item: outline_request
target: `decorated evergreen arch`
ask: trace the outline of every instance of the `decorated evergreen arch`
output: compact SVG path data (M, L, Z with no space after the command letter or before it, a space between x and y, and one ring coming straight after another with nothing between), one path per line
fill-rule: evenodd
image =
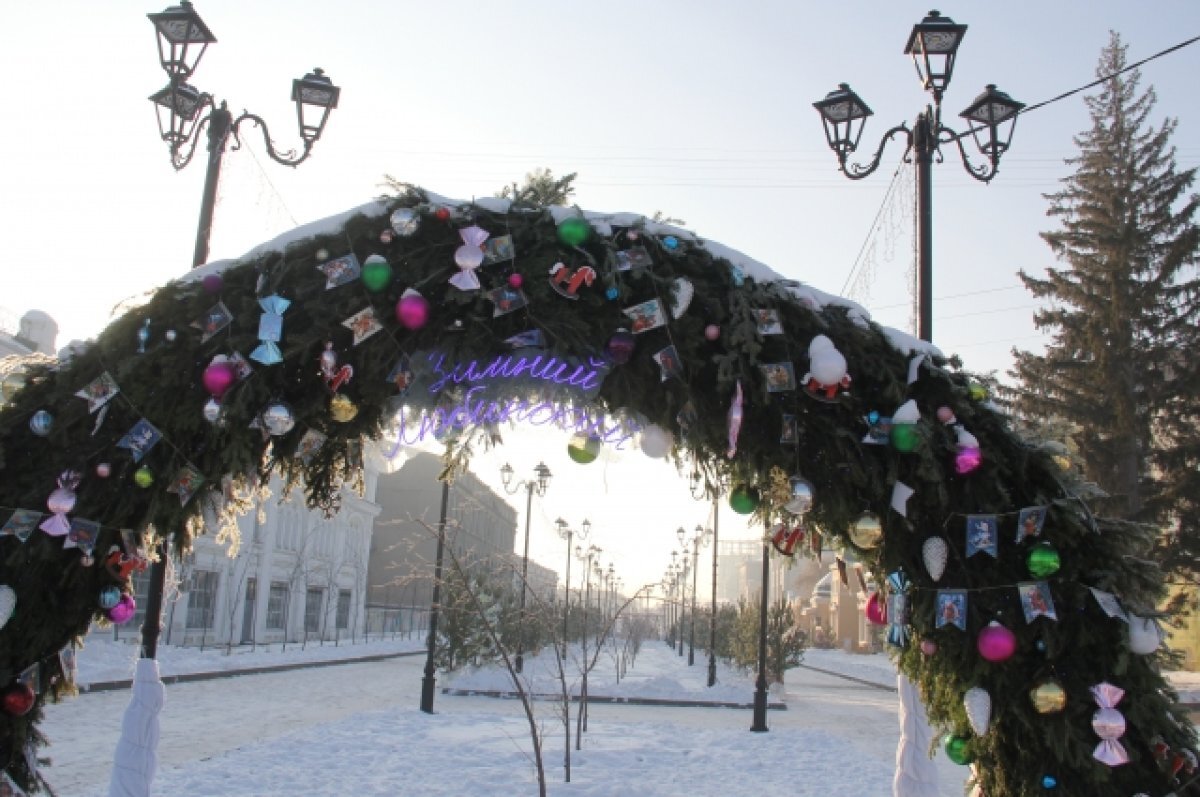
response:
M306 493L311 505L330 509L361 469L364 442L389 436L402 446L428 434L453 444L457 429L548 422L570 429L576 458L585 462L599 445L640 446L651 456L669 456L741 512L755 512L768 530L804 514L809 536L796 550L825 544L854 553L886 588L867 608L887 629L891 650L920 693L954 760L972 764L985 795L1162 795L1187 792L1194 765L1194 733L1158 669L1165 656L1152 618L1163 587L1160 568L1140 557L1149 541L1146 529L1093 517L1062 454L1017 436L977 379L921 342L874 324L857 305L787 280L731 250L641 217L515 205L501 199L459 204L414 188L264 245L238 262L209 265L165 286L68 359L28 368L21 387L10 377L0 420L0 657L0 763L17 785L32 790L42 704L71 689L59 652L81 638L93 621L126 614L137 547L167 537L182 552L197 532L222 525L273 472ZM799 542L785 533L777 549Z

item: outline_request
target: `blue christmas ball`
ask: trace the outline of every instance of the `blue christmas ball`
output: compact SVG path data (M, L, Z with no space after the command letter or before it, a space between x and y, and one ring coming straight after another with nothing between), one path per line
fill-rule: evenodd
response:
M662 242L665 248L669 250L676 250L679 245L678 239L674 236L669 235L663 238Z
M49 433L53 424L53 416L48 412L44 410L38 410L31 418L29 422L29 426L32 432L39 436L47 436Z
M1055 789L1057 785L1057 779L1050 775L1043 776L1042 782L1043 788L1048 790Z
M611 301L615 301L619 295L619 290L615 287L608 287L605 292L606 298Z

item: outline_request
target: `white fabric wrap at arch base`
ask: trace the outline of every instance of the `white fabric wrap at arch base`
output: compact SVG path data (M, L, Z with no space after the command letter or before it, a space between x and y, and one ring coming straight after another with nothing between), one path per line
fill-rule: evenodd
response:
M139 658L136 665L130 702L123 717L121 735L118 741L110 780L109 797L149 797L157 766L157 747L160 735L159 714L164 703L165 689L160 677L157 659Z
M933 735L918 688L903 673L897 672L897 680L901 732L896 755L896 769L893 781L893 797L940 797L937 769L929 753Z

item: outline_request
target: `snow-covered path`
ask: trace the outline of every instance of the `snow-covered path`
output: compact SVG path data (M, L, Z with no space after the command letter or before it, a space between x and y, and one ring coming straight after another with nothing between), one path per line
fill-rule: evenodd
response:
M518 701L438 694L432 717L417 710L424 658L416 657L173 685L167 691L156 793L163 795L470 795L534 795L537 791L527 727ZM889 795L898 730L894 692L803 669L788 671L787 710L768 712L769 733L750 733L750 710L594 704L581 752L572 749L573 783L562 783L563 735L553 702L537 702L536 712L545 732L544 759L552 797L703 796L753 792L758 797L848 794L878 797ZM60 797L103 796L127 692L88 694L48 710L44 728L54 743L49 751L55 763L45 771ZM703 666L690 667L654 642L638 657L636 672L702 678ZM943 796L961 795L965 770L938 756Z

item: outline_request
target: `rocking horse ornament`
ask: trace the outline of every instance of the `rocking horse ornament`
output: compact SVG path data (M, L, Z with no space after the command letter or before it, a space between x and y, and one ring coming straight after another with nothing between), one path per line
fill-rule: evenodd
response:
M566 298L574 300L578 299L577 291L582 287L586 286L590 287L594 282L597 276L595 269L586 265L573 270L560 262L556 262L550 270L550 284L558 293Z

